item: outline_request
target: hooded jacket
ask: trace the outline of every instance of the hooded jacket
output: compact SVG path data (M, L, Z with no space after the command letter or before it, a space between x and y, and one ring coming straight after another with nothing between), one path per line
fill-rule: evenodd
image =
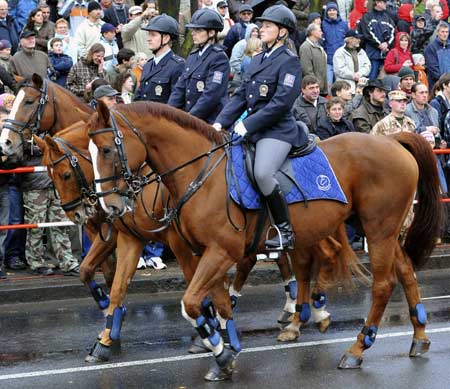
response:
M400 38L407 35L409 39L409 34L404 32L399 32L396 36L394 48L389 51L385 59L384 64L384 68L386 73L391 74L399 72L405 61L410 60L413 64L413 60L410 49L410 41L406 49L406 50L401 49L400 44Z
M386 42L390 48L393 45L395 36L395 24L390 17L387 11L382 11L374 10L367 13L363 16L358 28L364 37L366 45L365 49L369 58L372 60L377 60L384 59L385 56L378 47L382 43Z
M257 24L249 23L245 31L245 37L236 43L233 48L231 53L230 62L231 71L233 75L239 74L241 71L241 64L244 57L244 54L248 39L250 38L252 30L256 29L257 27L259 31Z
M397 24L397 27L399 31L408 33L411 31L412 27L412 23L411 10L413 10L413 5L411 4L403 4L399 7L398 12L398 16L399 20Z
M422 53L429 39L433 33L436 26L434 24L430 26L425 19L425 23L424 28L416 28L417 21L419 17L423 18L425 15L419 15L414 17L413 28L410 35L411 37L411 51L413 54L418 53Z
M355 0L354 7L354 9L350 12L349 19L349 25L351 29L356 29L358 23L365 13L366 14L369 10L365 7L364 6L365 0Z
M327 63L331 65L333 64L333 56L337 49L344 44L345 35L348 30L347 23L342 20L339 14L338 7L336 3L330 2L332 3L328 3L325 9L325 18L322 23L322 28L324 36L324 42L323 46L327 55ZM328 18L328 10L335 8L338 12L337 19L332 19Z

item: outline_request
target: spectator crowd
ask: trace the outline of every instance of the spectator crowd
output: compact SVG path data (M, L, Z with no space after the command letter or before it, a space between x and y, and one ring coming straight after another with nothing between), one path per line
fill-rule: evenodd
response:
M90 1L83 0L13 1L0 0L0 120L4 121L12 107L17 84L15 77L30 78L34 73L59 84L95 108L100 100L110 107L135 101L157 101L182 109L212 124L226 102L244 84L253 59L271 51L261 41L261 23L255 18L267 7L277 4L289 5L296 19L296 28L283 38L302 71L284 80L285 84L300 78L299 89L291 111L296 121L323 140L339 134L356 131L376 135L385 135L401 131L421 133L433 148L446 148L450 138L450 87L449 0L352 0L322 1L322 10L312 10L308 0L274 1L253 2L249 0L200 0L195 15L183 2L177 20L160 13L157 1L108 0ZM62 220L64 216L50 180L46 175L34 174L0 176L0 225L34 222L49 218L54 221ZM54 275L45 256L42 231L0 231L0 278L5 277L5 268L22 269L28 266L35 275ZM88 247L80 247L77 229L51 228L46 235L47 246L51 246L63 274L79 275L79 261ZM164 268L161 258L164 248L160 243L151 243L145 249L138 267ZM441 180L442 195L446 197L450 170L449 158L443 155L436 158ZM262 100L273 89L269 77L255 91ZM195 47L187 58L180 56L181 46L189 44L191 35ZM37 151L25 164L38 165L41 157ZM441 237L449 238L444 230ZM9 167L2 161L1 168Z

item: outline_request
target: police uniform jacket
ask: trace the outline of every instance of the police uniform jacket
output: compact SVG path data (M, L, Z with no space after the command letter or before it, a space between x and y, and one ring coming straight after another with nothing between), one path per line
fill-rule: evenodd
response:
M221 123L224 128L230 128L246 109L247 115L243 121L251 141L256 143L259 139L270 138L285 141L297 147L306 144L307 138L302 128L298 126L291 111L293 105L300 92L301 68L298 57L283 45L270 54L266 59L263 52L253 58L243 79L243 83L217 118L216 122Z
M225 104L227 97L228 78L230 71L230 67L228 59L222 47L217 45L212 45L207 47L200 57L198 49L192 52L187 59L184 71L171 94L168 104L177 108L182 109L189 113L210 123L214 122L217 115L222 109Z
M169 99L170 95L184 68L185 60L172 52L168 52L155 66L154 58L150 59L145 65L143 69L140 81L140 85L134 101L144 100L162 103L166 103Z

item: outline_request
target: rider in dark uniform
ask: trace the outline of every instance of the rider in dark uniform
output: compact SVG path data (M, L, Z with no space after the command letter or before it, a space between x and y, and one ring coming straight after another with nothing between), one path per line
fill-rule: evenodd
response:
M148 47L153 51L154 57L147 62L144 66L140 82L140 86L136 95L135 101L143 100L163 103L167 103L173 88L178 80L184 69L184 59L176 55L171 49L172 42L178 38L178 24L176 20L170 16L164 14L153 17L146 26L141 29L148 31L147 36Z
M185 68L170 97L168 104L181 109L212 124L225 104L227 93L228 79L230 71L229 61L222 46L217 45L217 35L224 27L222 18L216 11L205 8L195 12L190 23L186 25L191 31L194 43L197 47L187 58Z
M294 235L290 221L288 207L283 193L275 176L293 146L301 146L307 144L307 135L296 122L291 111L294 102L300 93L301 69L298 57L287 48L285 44L290 32L295 31L296 19L293 13L283 5L275 5L265 10L262 16L258 18L263 24L259 32L266 50L253 58L245 75L241 86L218 116L213 126L218 130L227 129L247 110L247 116L235 125L234 131L240 135L248 137L256 146L254 174L259 188L265 197L275 223L281 234L265 242L268 249L293 248Z

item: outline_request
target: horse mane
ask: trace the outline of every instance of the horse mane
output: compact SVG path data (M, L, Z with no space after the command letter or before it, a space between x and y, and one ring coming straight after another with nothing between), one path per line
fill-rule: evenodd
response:
M213 127L202 120L195 117L179 109L164 104L144 101L140 101L132 104L121 104L114 107L114 109L122 113L126 116L129 113L135 114L140 117L150 114L151 116L162 117L169 121L174 122L185 129L193 130L212 142L219 144L224 143L223 134L216 131Z
M67 134L68 133L79 129L80 125L81 125L85 126L86 124L87 123L81 120L75 123L74 123L68 127L65 128L57 132L57 133L52 136L55 137L60 137Z

